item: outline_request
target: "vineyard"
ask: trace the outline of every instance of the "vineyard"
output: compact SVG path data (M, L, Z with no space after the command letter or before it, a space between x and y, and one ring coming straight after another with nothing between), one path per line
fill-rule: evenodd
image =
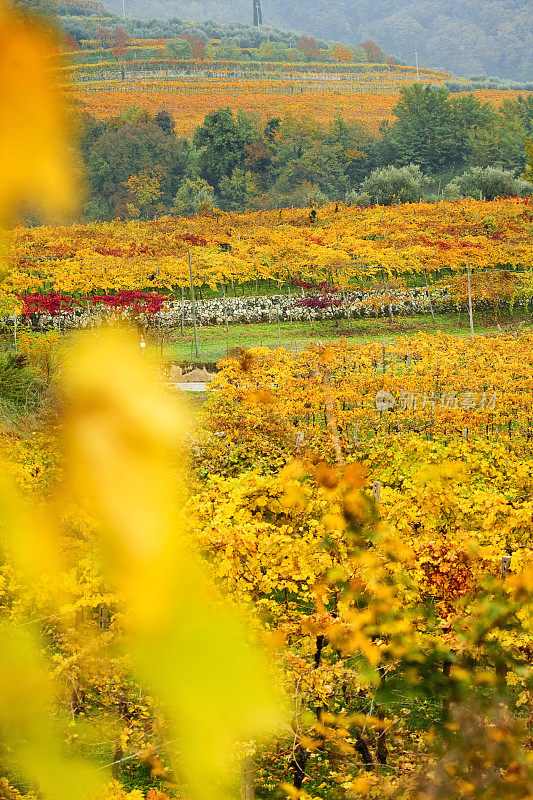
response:
M300 64L263 64L249 65L244 72L241 63L213 65L209 63L191 65L161 61L155 62L128 62L124 80L120 78L120 65L112 62L73 67L76 84L75 98L89 111L99 117L118 116L125 107L134 106L153 112L165 108L175 120L177 134L190 135L206 114L221 107L244 111L265 120L289 112L297 114L315 113L321 122L328 122L338 116L363 121L376 132L381 121L392 117L391 111L398 99L399 88L416 80L418 71L410 67L374 65L353 65L350 71L324 72L324 65L312 65L315 71L303 71ZM447 75L429 70L420 70L420 79L432 83L444 83ZM505 92L501 95L511 97L512 93Z
M398 100L396 93L373 89L363 92L358 85L351 90L325 85L319 88L313 85L304 87L298 84L263 81L252 82L220 81L206 83L201 81L187 83L172 81L166 83L141 81L122 84L97 83L79 90L76 95L87 110L98 117L111 117L118 114L126 107L135 106L154 113L164 107L175 120L177 134L190 135L208 113L222 107L245 111L266 122L267 118L283 116L289 112L304 115L313 111L320 122L326 123L341 115L347 120L364 121L373 131L377 131L382 120L393 118L392 109Z
M477 753L505 721L482 723L477 710L469 728L462 717L447 723L448 699L436 710L434 686L464 680L457 709L468 706L465 690L478 694L475 684L497 685L497 679L483 668L485 646L495 659L500 636L508 657L515 646L530 663L526 639L492 629L480 650L467 637L492 625L476 620L481 585L497 577L507 556L519 573L531 559L531 464L530 424L531 336L464 341L435 336L398 341L392 347L341 345L310 348L299 356L257 349L223 363L206 411L210 433L197 455L197 466L210 476L192 505L202 519L195 527L204 547L217 554L217 572L224 585L261 610L286 643L282 653L298 713L293 721L302 756L278 760L280 780L288 767L296 784L305 787L304 797L461 797L465 783L480 791L477 770L456 738L456 769L426 773L426 734L413 735L416 703L421 703L421 730L428 731L442 712L445 724L474 738ZM431 621L415 621L420 604L431 607ZM361 530L370 514L378 525L370 539ZM452 665L436 656L450 648ZM346 590L359 611L344 602ZM365 766L351 770L353 757ZM507 671L508 685L520 685Z
M531 706L531 526L533 471L531 446L533 353L531 334L469 340L437 335L413 337L388 344L312 346L297 356L282 349L253 349L223 361L193 434L187 437L192 461L184 526L189 547L210 565L216 584L248 618L253 638L269 650L270 672L287 699L286 715L272 743L245 740L226 779L267 800L280 795L303 800L462 797L465 785L494 795L527 798L531 780L526 747ZM117 590L99 572L95 541L98 522L79 506L78 479L89 481L87 468L78 476L63 464L62 448L91 464L91 436L104 436L114 414L128 413L127 393L134 385L138 406L129 409L131 423L140 426L156 362L130 375L122 389L108 371L120 356L122 371L135 356L104 337L76 352L77 363L87 358L82 387L67 362L65 401L71 415L97 408L92 426L70 432L65 443L51 432L7 441L12 479L53 512L57 490L70 502L66 518L60 513L57 545L65 554L68 579L57 599L47 587L50 573L34 578L31 591L11 582L9 619L17 627L30 617L42 619L43 634L55 642L55 670L75 712L71 731L74 752L80 746L94 764L112 764L115 781L105 797L114 800L187 796L173 768L173 749L156 707L160 697L180 721L187 705L179 694L160 686L157 699L139 690L128 663L118 654L101 661L100 653L125 637L121 605L132 577L153 594L153 582L143 576L144 562L133 558ZM146 631L171 597L167 549L156 548L153 566L167 583L147 603L138 622L142 674L154 675L154 665L143 647L165 653L168 633L158 625L159 641ZM189 784L200 798L216 770L198 775L194 736L185 732L190 750L180 754ZM88 485L106 514L112 514L119 484L111 501L105 473ZM136 460L120 467L133 482L149 454L135 446ZM160 486L151 485L143 491L144 513L155 513ZM39 363L38 335L21 344L33 362ZM205 695L202 682L202 714L208 726L213 695ZM84 727L83 717L101 721L96 741ZM170 462L162 461L159 480L178 477ZM258 662L250 697L265 676ZM198 611L205 637L211 635L201 607ZM224 646L216 657L228 659L236 654ZM243 685L233 687L230 702L236 704ZM157 435L148 424L142 437Z
M320 95L325 119L330 97L374 97L370 76L387 102L406 73L393 64L334 64L318 73L301 65L291 77L140 76L66 86L52 82L53 33L33 17L8 6L0 8L0 86L6 89L6 124L0 125L0 799L6 800L530 800L533 796L533 210L527 184L533 179L533 146L520 128L528 155L522 182L502 171L521 192L447 199L439 185L434 201L353 204L336 201L240 213L205 204L189 216L139 210L164 196L158 170L125 169L116 190L139 190L138 217L99 222L57 223L73 212L76 193L70 94L95 99L101 115L125 111L125 99L175 97L177 118L191 125L201 105L230 96L278 97L296 110L295 99ZM195 172L167 173L178 199L181 185L220 190L247 175L238 167L251 142L264 158L269 139L250 138L254 128L228 112L208 121L241 141L242 159L225 163L228 137L206 158L212 127L193 159L214 173L213 187ZM137 143L154 139L171 165L184 151L165 115L131 126L115 121L86 152L98 178L106 173L106 160L148 151L117 148L116 131ZM443 94L419 86L405 100L441 112L446 122L461 115ZM198 333L224 341L216 363L199 360ZM531 102L523 99L505 111L515 129ZM282 328L307 330L298 346L283 346ZM355 145L342 156L355 163L362 155ZM462 113L489 113L468 100Z
M107 118L119 115L124 108L134 106L155 113L164 107L173 117L178 135L190 135L202 121L205 115L222 107L242 110L262 120L287 114L305 115L311 113L320 123L327 123L340 116L345 120L363 122L372 132L377 132L382 121L395 118L392 110L399 99L397 82L385 81L341 87L325 83L321 85L268 81L242 82L222 80L216 81L155 81L95 82L76 91L76 96L85 108L97 117ZM518 91L474 91L474 96L497 107L506 99L517 99Z
M164 108L173 116L178 135L190 135L206 114L221 107L241 110L262 120L289 113L305 115L311 113L324 124L340 116L347 121L358 120L377 133L381 122L394 117L392 110L399 98L399 88L416 82L441 86L451 77L445 72L390 63L355 63L338 58L334 63L271 62L169 59L164 57L165 40L157 42L142 41L125 44L120 59L110 50L98 48L98 42L87 42L83 50L67 54L70 64L63 69L64 76L73 79L77 101L93 115L106 118L120 115L125 108L132 106L154 113ZM472 85L474 96L497 107L506 99L516 99L520 92L512 90L478 90ZM149 44L155 45L155 58L138 57Z
M328 291L342 293L372 289L376 283L400 290L409 281L411 285L447 279L458 296L466 296L464 275L469 265L475 277L475 298L493 301L526 295L530 290L532 208L527 198L491 201L473 201L410 204L362 209L335 204L310 213L308 209L242 214L209 213L192 218L165 218L152 222L118 222L58 228L17 229L14 233L11 272L4 282L5 303L17 304L17 296L58 293L65 299L84 304L87 297L124 291L162 292L168 300L182 299L181 289L190 287L190 279L201 290L207 288L221 296L266 281L275 286L305 284L318 295Z

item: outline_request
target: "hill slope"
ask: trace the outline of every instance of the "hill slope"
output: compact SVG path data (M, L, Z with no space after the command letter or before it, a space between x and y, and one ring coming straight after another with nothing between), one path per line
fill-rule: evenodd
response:
M430 67L445 69L463 75L482 72L525 81L533 77L533 30L530 0L449 0L445 3L440 0L321 0L294 0L289 4L279 0L262 0L264 23L301 30L327 39L357 44L367 39L377 40L383 48L408 63L413 63L416 48L420 63ZM252 22L252 0L126 0L126 14L143 18L176 16L190 20L212 19L222 22L235 21ZM105 0L106 7L117 13L122 13L122 0Z

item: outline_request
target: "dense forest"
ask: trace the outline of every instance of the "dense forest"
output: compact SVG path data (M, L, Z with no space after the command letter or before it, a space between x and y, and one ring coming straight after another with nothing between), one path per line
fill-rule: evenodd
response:
M387 51L407 63L414 63L416 49L421 65L445 69L457 75L466 75L479 72L522 80L533 78L533 37L531 25L531 9L529 0L454 0L444 3L439 0L360 0L356 4L350 0L317 0L312 6L305 0L287 3L276 0L263 0L263 21L266 26L278 26L306 32L327 39L356 45L368 39L376 41ZM252 2L247 0L126 0L126 15L144 18L163 17L179 17L190 21L212 20L223 22L235 21L252 24ZM106 0L105 6L117 14L122 14L122 0Z
M361 205L437 199L444 193L450 199L468 196L491 198L498 196L531 194L532 185L520 179L526 167L526 139L533 137L533 94L505 101L499 110L471 95L456 96L443 89L417 84L402 89L400 101L394 109L397 118L392 124L384 123L377 137L360 123L347 123L339 118L324 126L311 117L290 116L270 119L265 126L249 116L224 109L208 114L191 141L176 137L172 118L164 110L154 116L133 107L118 118L105 121L85 116L81 148L89 183L85 215L87 219L150 218L167 213L193 214L207 206L230 210L237 210L318 205L328 201L345 201Z

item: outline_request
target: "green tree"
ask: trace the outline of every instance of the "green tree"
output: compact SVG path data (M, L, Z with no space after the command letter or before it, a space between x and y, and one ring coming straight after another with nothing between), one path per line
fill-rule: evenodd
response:
M289 57L289 50L286 44L282 42L275 42L268 40L265 42L261 42L257 54L259 60L266 61L287 61Z
M52 0L15 0L14 6L28 16L34 16L43 17L48 20L54 20L57 18L58 10L57 4Z
M368 56L365 48L359 45L355 47L349 48L353 59L354 63L364 63L368 62Z
M358 185L371 171L377 165L375 155L376 139L367 128L357 121L347 123L339 117L330 123L325 143L337 147L338 158L347 177L350 185Z
M220 196L224 210L236 210L243 211L247 209L250 201L257 192L257 185L251 172L235 168L232 173L231 177L224 176L221 181L219 191Z
M216 58L226 61L238 61L241 57L242 54L240 49L234 42L228 41L222 41L216 50Z
M473 130L470 135L472 151L469 161L472 166L487 167L495 167L506 170L519 171L524 170L525 160L524 153L525 149L526 133L524 126L518 118L512 118L505 120L500 116L496 116L487 126Z
M335 145L318 144L318 146L310 148L304 153L300 159L295 159L289 162L279 177L277 183L277 189L289 192L291 188L303 183L307 183L318 187L322 194L332 200L344 198L349 182L348 176L344 170L339 147Z
M526 181L533 184L533 140L527 138L525 148L527 161L526 168L523 178Z
M500 113L505 120L518 117L523 125L528 136L533 135L533 93L526 94L519 94L515 100L504 99L500 109Z
M279 157L281 164L293 158L301 158L304 152L324 140L325 136L324 131L318 120L310 115L298 116L287 114L283 120L279 129L278 146L279 144Z
M260 138L257 130L252 122L243 112L239 112L236 118L228 107L206 115L203 124L196 129L193 140L194 146L199 150L198 165L200 176L210 184L217 189L223 177L230 177L236 168L243 169L246 156L246 146Z
M183 38L176 38L168 41L165 48L165 53L168 58L175 59L190 59L192 56L192 46L190 42Z
M388 128L388 138L395 154L395 162L401 165L418 164L425 173L433 174L456 168L464 164L470 151L469 127L466 123L464 109L449 101L449 90L418 84L402 88L400 92L401 98L393 110L398 119ZM471 113L474 107L470 104Z
M91 214L101 213L103 206L108 208L107 216L117 213L122 214L127 192L124 185L131 177L157 168L162 170L164 192L160 200L167 206L171 204L185 170L189 156L187 144L167 135L157 123L144 115L130 120L113 120L104 126L100 123L88 129L82 143L82 148L90 193L89 202L98 197L101 201L91 203Z
M200 178L194 179L188 178L182 182L175 197L173 209L177 214L187 216L198 213L214 205L214 189L204 180Z
M170 115L167 110L161 110L155 115L154 120L164 133L169 136L175 136L175 125L174 121Z

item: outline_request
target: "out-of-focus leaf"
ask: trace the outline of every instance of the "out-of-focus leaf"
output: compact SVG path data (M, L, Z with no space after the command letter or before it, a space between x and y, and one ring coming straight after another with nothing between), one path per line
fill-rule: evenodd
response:
M38 642L26 631L3 624L0 628L0 711L0 754L8 744L8 759L13 761L17 772L36 785L44 797L54 800L70 800L74 797L87 798L94 796L99 782L96 771L80 760L67 757L61 735L59 724L53 721L52 711L54 700L53 687L40 657ZM3 734L8 736L3 742Z
M52 217L69 211L73 208L74 190L74 171L69 149L69 138L64 105L57 78L56 63L57 45L51 34L13 11L10 5L0 0L0 226L12 220L20 208L29 207Z
M264 656L246 641L245 628L234 609L215 592L199 562L186 545L181 509L185 493L184 448L178 441L185 428L183 409L158 387L150 367L141 360L134 336L109 332L97 340L87 337L72 352L64 371L67 389L66 434L70 488L74 501L85 503L102 526L109 573L124 599L130 635L130 648L139 674L165 707L171 738L179 755L178 768L196 798L210 800L234 796L235 764L231 761L237 743L272 731L283 715Z

